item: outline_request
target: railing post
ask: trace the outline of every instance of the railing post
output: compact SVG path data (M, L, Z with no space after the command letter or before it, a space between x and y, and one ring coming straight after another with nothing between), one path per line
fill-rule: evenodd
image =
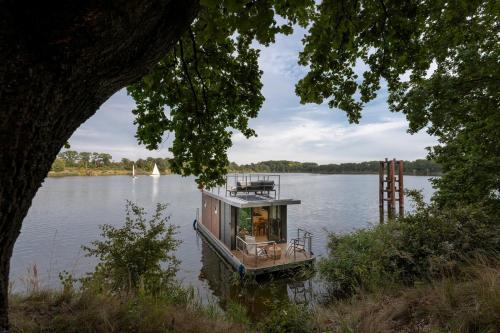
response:
M276 243L274 243L273 246L273 262L275 266L276 263Z
M297 240L294 240L294 263L296 260L296 244Z
M309 235L308 246L309 244L309 257L313 256L312 255L312 237L313 236Z
M256 268L258 263L257 252L257 246L256 244L254 245L255 249L255 266Z

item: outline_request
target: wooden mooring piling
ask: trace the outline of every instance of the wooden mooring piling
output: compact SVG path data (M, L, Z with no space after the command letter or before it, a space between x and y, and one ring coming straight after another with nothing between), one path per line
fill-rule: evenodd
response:
M385 161L380 161L379 174L379 201L380 223L384 223L385 218L384 207L384 202L387 202L387 215L389 221L396 216L396 200L398 203L398 212L400 217L404 217L404 182L403 178L404 168L403 160L396 161L395 159L389 160L386 157Z

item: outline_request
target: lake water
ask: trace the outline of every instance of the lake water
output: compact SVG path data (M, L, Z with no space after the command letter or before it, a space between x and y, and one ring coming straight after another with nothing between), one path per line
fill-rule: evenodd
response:
M304 288L297 288L291 281L273 282L272 291L267 287L243 289L231 286L233 274L192 228L197 208L201 206L201 196L193 178L171 175L158 178L141 176L134 180L127 176L47 178L37 194L23 225L21 234L16 244L11 264L11 278L14 283L14 290L23 291L25 287L23 280L29 267L36 263L43 285L51 287L59 286L58 273L64 269L78 276L93 269L94 261L83 256L81 246L99 238L99 224L123 225L125 201L130 200L152 212L157 202L168 203L171 222L179 226L179 238L183 241L176 255L182 262L178 276L184 284L195 286L202 298L213 300L224 306L229 299L239 299L248 305L251 313L258 313L268 297L288 297L294 299L308 296L297 292L316 288L318 284L315 279L302 281ZM288 227L290 236L300 227L313 232L313 252L319 256L325 254L327 231L343 233L377 224L379 219L378 198L378 175L330 175L308 174L282 174L281 179L281 198L300 199L303 204L288 206ZM433 190L427 177L405 176L405 188L422 189L424 196L428 201ZM411 203L406 203L406 210L411 209Z

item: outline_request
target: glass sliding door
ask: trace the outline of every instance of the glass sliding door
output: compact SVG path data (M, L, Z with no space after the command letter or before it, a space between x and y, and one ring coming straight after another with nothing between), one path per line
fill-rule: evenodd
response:
M268 241L268 231L269 211L269 207L256 207L252 209L252 223L253 235L261 241Z
M282 226L281 211L281 206L271 206L269 208L268 237L270 241L281 242L283 238Z

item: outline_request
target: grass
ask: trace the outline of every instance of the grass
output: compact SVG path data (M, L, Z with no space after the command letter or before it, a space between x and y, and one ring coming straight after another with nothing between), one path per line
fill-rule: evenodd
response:
M23 295L13 295L10 300L10 318L13 332L146 332L247 332L251 331L242 324L231 321L220 311L214 310L213 306L205 306L190 299L186 302L171 299L147 297L109 295L102 293L68 293L52 291L41 291Z
M330 332L433 332L500 332L500 267L482 266L473 266L468 269L468 276L460 279L448 278L430 283L417 285L413 287L401 287L388 292L357 294L351 298L337 301L326 307L320 307L316 313L316 322L321 331Z
M194 293L179 292L168 298L111 295L103 293L48 291L33 291L26 295L11 295L10 318L13 332L197 332L328 332L332 333L435 332L471 333L476 332L500 332L500 266L475 265L465 269L467 273L459 278L447 278L410 287L400 286L375 292L359 293L349 298L336 301L328 305L316 306L314 310L291 304L280 304L259 322L251 323L247 316L245 306L232 302L225 313L214 304L202 305L193 297Z

